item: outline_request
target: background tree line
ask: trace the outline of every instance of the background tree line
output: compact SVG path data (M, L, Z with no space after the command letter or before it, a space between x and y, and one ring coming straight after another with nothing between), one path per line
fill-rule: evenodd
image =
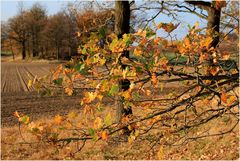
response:
M94 31L101 27L108 28L113 30L113 27L111 27L112 16L112 12L108 12L107 10L101 11L96 11L92 9L86 8L81 12L72 9L70 5L61 11L53 15L48 16L46 10L43 6L36 2L31 8L27 10L23 9L23 5L19 5L19 10L17 15L11 18L6 22L2 22L1 29L1 41L2 51L6 51L12 53L14 59L16 55L21 55L22 59L31 58L43 58L64 59L68 59L69 56L76 55L78 47L81 43L83 41L83 37L89 35L91 31Z
M1 27L1 45L3 51L10 51L13 55L13 59L15 54L22 55L22 59L29 57L43 58L64 59L77 54L77 49L79 45L84 44L85 38L89 36L91 32L99 31L103 28L111 32L114 32L114 11L115 11L113 2L76 2L71 4L70 4L54 15L48 15L46 9L38 3L36 3L29 9L24 9L23 5L20 4L18 14L10 19L6 22L2 22ZM226 34L234 37L233 30L238 30L239 19L238 16L238 9L239 3L236 1L229 1L225 2L215 1L210 2L200 1L196 2L188 1L178 2L172 1L170 2L166 1L144 2L139 3L137 2L131 1L129 7L131 13L129 18L131 18L129 32L133 32L150 25L161 15L167 15L175 24L182 23L179 17L179 13L189 13L197 16L206 21L206 27L209 31L207 34L213 37L214 41L212 45L216 47L219 41L224 39ZM223 9L221 5L227 6Z

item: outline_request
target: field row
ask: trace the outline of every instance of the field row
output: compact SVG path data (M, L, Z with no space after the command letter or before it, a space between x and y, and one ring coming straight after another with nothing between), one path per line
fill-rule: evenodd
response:
M42 76L48 74L56 65L57 64L37 63L6 63L2 62L1 67L1 91L2 93L15 92L27 92L35 90L32 88L28 88L27 83L28 85L28 80L33 78L36 76Z

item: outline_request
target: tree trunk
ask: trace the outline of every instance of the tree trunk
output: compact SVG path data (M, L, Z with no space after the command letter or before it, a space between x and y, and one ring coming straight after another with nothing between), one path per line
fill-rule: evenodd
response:
M219 41L219 37L220 21L221 13L221 9L218 10L212 7L211 6L208 10L208 21L207 26L208 32L207 34L212 37L213 40L210 46L211 47L217 48L215 47L218 45Z
M116 1L115 4L115 33L119 36L117 37L121 38L123 34L128 33L129 33L130 27L130 6L128 1Z
M208 21L207 26L208 31L207 32L207 36L211 36L213 40L209 47L209 48L214 47L215 49L219 42L219 34L220 22L221 12L221 8L218 8L218 9L214 7L213 2L201 1L184 1L195 6L197 6L202 9L206 10L208 12L208 16L207 21Z
M122 38L123 34L128 33L129 33L130 27L130 5L128 1L115 1L115 32L118 36L118 38ZM123 116L125 115L131 114L131 112L130 113L127 111L131 111L131 108L132 107L124 107L123 101L124 103L124 98L120 96L117 96L115 101L116 107L116 120L119 124L120 123ZM128 89L130 85L130 81L128 80L119 80L119 86L120 91L124 91ZM121 57L129 57L129 53L130 52L127 51L123 52ZM122 67L122 69L124 69L126 65L125 65L120 62ZM128 109L130 110L125 110Z
M36 49L35 36L33 33L32 38L32 51L33 57L36 57L37 56Z
M60 52L60 47L57 47L57 60L59 60Z
M26 48L25 41L22 41L22 59L25 60L26 58Z
M13 49L13 45L11 39L10 40L10 46L12 54L13 60L15 60L15 55Z

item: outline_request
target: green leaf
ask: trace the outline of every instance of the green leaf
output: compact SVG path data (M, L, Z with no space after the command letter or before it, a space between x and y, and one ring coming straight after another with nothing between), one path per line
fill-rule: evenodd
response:
M151 28L147 27L146 32L147 30L146 37L148 37L149 38L156 35L156 34Z
M132 93L132 97L134 100L138 100L140 97L139 93L135 92Z
M86 54L87 53L86 48L83 48L82 50L82 54Z
M59 78L54 80L53 79L53 83L56 85L62 85L63 79L64 78Z
M104 119L104 124L108 126L112 124L111 114L109 112L106 117Z
M28 124L29 122L29 116L25 115L21 117L20 120L21 123Z
M112 96L117 93L119 92L119 88L118 85L113 85L110 90L109 93L110 96Z
M100 36L101 38L105 38L106 37L106 33L104 28L101 28L99 31Z
M75 67L76 70L79 71L83 70L85 66L84 64L77 64Z
M136 71L139 72L143 72L143 71L142 67L135 67Z
M91 128L90 127L88 131L90 135L90 136L94 136L95 134L95 130Z
M66 139L66 145L65 146L69 144L69 142L70 144L72 140L70 139Z

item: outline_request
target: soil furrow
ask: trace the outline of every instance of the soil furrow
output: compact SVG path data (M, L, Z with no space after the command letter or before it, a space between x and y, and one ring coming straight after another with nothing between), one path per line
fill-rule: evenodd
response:
M25 82L24 82L22 77L19 71L19 68L15 69L17 70L18 78L18 79L21 83L21 88L24 89L22 90L26 92L29 91L27 87L27 83L26 85Z

